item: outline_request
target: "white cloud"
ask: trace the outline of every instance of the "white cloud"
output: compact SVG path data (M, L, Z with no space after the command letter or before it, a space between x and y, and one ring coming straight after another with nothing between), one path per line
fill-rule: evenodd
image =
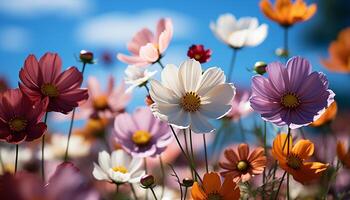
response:
M161 10L149 10L138 13L126 13L114 12L94 17L86 20L77 30L77 39L84 44L96 47L125 47L126 42L130 41L133 35L142 28L149 27L152 31L155 30L157 21L162 17L168 17L172 18L174 25L174 38L188 38L195 31L193 19L190 17L183 14L171 11Z
M7 27L0 29L0 48L2 51L13 52L19 52L24 51L28 48L29 42L29 36L28 32L24 29L19 27L13 27L15 26L11 27Z
M91 9L91 2L88 0L0 0L0 12L15 16L25 17L32 16L38 16L44 14L56 15L63 16L72 15L76 16L84 13Z

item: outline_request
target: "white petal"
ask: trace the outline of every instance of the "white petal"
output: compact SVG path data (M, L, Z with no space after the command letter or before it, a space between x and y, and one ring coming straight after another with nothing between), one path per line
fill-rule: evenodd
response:
M215 130L213 126L209 123L207 118L201 115L200 112L190 113L191 123L191 130L197 133L209 133Z
M168 122L173 125L174 125L178 128L183 129L188 128L190 125L190 114L182 109L180 109L179 112L168 115Z
M224 73L220 68L214 67L210 67L212 68L207 69L202 76L202 78L200 84L199 84L197 89L199 96L203 96L205 94L215 86L224 83L226 78L225 77Z
M121 150L116 150L112 152L111 159L111 163L112 167L120 166L128 168L129 164L130 166L131 159L130 155L128 155L125 151Z
M263 24L256 29L250 32L248 37L245 43L246 46L256 46L262 43L265 39L267 37L268 27L266 24Z
M233 85L225 83L226 84L221 84L214 87L207 93L203 96L201 98L201 104L215 103L217 104L230 105L233 98L235 94L235 89Z
M150 83L151 86L150 91L151 98L157 103L157 102L174 104L178 104L179 100L179 99L175 94L175 93L168 88L164 87L162 84L155 80L151 80Z
M139 171L134 174L131 175L129 182L132 183L139 183L141 178L141 177L145 175L145 171L143 170L141 171Z
M134 157L133 157L130 163L129 168L131 174L138 170L140 170L143 165L143 160L142 158Z
M111 168L110 155L105 151L103 151L99 153L98 158L98 162L100 167L106 172Z
M238 30L249 29L256 29L258 26L258 19L254 17L241 17L237 22L236 26Z
M247 39L248 35L250 31L250 30L245 29L243 30L236 31L232 33L231 34L228 39L228 44L235 48L240 48L244 46Z
M186 92L192 92L190 91L196 92L197 85L199 84L201 80L202 72L201 64L197 61L193 59L189 59L181 64L179 70L178 76L180 81L180 85L182 82L184 88Z
M123 183L128 182L130 178L130 174L129 173L125 173L125 174L120 172L116 172L112 169L111 168L108 172L108 174L112 180L118 183Z
M96 163L92 163L94 164L94 168L92 173L94 177L98 180L109 180L108 175L102 170L100 166L99 167Z
M179 76L178 75L179 71L177 67L176 66L172 64L171 64L166 65L166 66L161 73L161 79L164 86L172 90L178 97L182 97L184 95L185 91L182 84L180 84Z
M222 117L224 116L230 111L232 106L231 105L227 105L214 103L211 103L207 104L201 105L199 112L209 118L213 118L217 119Z

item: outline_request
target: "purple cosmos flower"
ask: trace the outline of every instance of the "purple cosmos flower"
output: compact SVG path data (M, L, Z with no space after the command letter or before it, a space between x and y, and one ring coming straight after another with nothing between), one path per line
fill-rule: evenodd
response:
M125 150L133 156L141 157L145 157L158 155L162 153L171 142L172 140L171 133L168 124L159 120L160 119L155 118L151 111L148 107L139 108L131 115L127 113L123 113L119 115L115 118L115 122L114 126L115 130L115 137Z
M267 67L268 78L258 75L254 76L252 80L252 95L250 99L252 108L260 114L264 120L271 122L279 126L287 125L292 129L298 128L309 124L319 117L327 106L328 107L334 100L335 93L328 89L328 81L323 73L315 72L311 72L312 68L310 64L306 59L299 57L292 57L287 63L286 67L282 64L278 62L271 63Z

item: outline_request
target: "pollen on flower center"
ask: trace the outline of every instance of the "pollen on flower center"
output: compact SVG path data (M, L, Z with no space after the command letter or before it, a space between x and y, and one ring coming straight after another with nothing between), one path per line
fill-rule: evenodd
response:
M200 106L201 100L199 96L199 95L194 92L186 92L184 96L181 98L181 102L180 103L184 110L188 112L194 112L198 111Z
M54 85L50 83L45 83L47 84L43 84L41 87L41 93L46 96L51 97L57 97L59 94L58 90L55 85Z
M195 60L199 60L201 57L201 55L199 54L195 54L194 56Z
M102 96L99 96L93 99L93 105L94 109L99 110L104 110L108 108L109 107L108 104L108 98L104 95L100 95Z
M118 166L111 168L114 170L112 171L119 172L125 174L128 172L127 168L126 168L123 166Z
M287 165L292 168L296 170L300 168L302 164L303 161L302 160L298 155L290 154L287 159Z
M212 193L208 195L207 200L221 200L224 198L218 193Z
M152 135L147 131L142 130L138 130L137 132L136 130L132 137L132 141L136 144L140 146L147 145L150 141L152 137Z
M286 93L286 94L282 96L281 100L281 104L285 107L290 108L294 108L300 105L300 102L296 94L292 93Z
M237 166L236 166L239 171L244 172L248 170L249 164L245 161L241 160L243 161L239 161L237 164Z
M15 118L11 120L10 119L9 126L12 131L14 131L19 132L24 130L25 129L27 125L27 121L24 119L19 118Z

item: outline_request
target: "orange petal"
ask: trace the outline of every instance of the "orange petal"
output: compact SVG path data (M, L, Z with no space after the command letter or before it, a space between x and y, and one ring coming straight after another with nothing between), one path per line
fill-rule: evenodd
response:
M202 189L198 184L199 183L195 182L192 187L191 191L191 195L193 199L194 200L206 200L207 198L207 196Z
M249 148L248 144L243 143L239 145L238 148L238 152L240 160L247 160L248 158L249 152Z
M278 16L276 15L276 11L274 10L272 5L270 1L268 0L263 0L261 1L260 2L260 7L262 11L266 16L267 17L272 20L279 23Z
M306 159L313 155L314 151L314 145L311 141L307 140L299 140L295 145L292 150L293 153L297 155L302 159Z
M232 149L226 149L224 152L225 158L234 164L238 163L239 162L239 158L236 152Z
M288 145L289 147L289 151L291 151L292 147L292 137L289 137L289 145L287 143L287 134L283 133L281 133L277 135L273 142L272 150L272 154L274 158L280 161L283 160L285 160L287 156L287 152Z
M311 4L307 9L307 11L305 15L303 17L303 21L307 21L308 20L316 13L317 9L317 5L315 4Z
M240 190L238 186L234 182L231 178L225 178L224 182L219 192L221 196L222 196L224 200L238 200L240 197Z
M334 101L325 111L321 116L320 118L319 118L310 125L316 127L319 126L320 126L334 119L337 113L337 103Z
M319 178L327 168L328 166L328 164L321 163L317 162L305 162L302 167L298 170L294 171L293 175L292 173L294 179L299 182L303 184L305 184L313 181Z
M206 194L214 193L219 191L220 190L221 182L220 177L217 173L213 172L210 172L205 174L203 180L203 187Z
M260 147L259 147L255 149L250 155L248 159L249 162L251 162L258 158L263 156L264 154L264 148Z

